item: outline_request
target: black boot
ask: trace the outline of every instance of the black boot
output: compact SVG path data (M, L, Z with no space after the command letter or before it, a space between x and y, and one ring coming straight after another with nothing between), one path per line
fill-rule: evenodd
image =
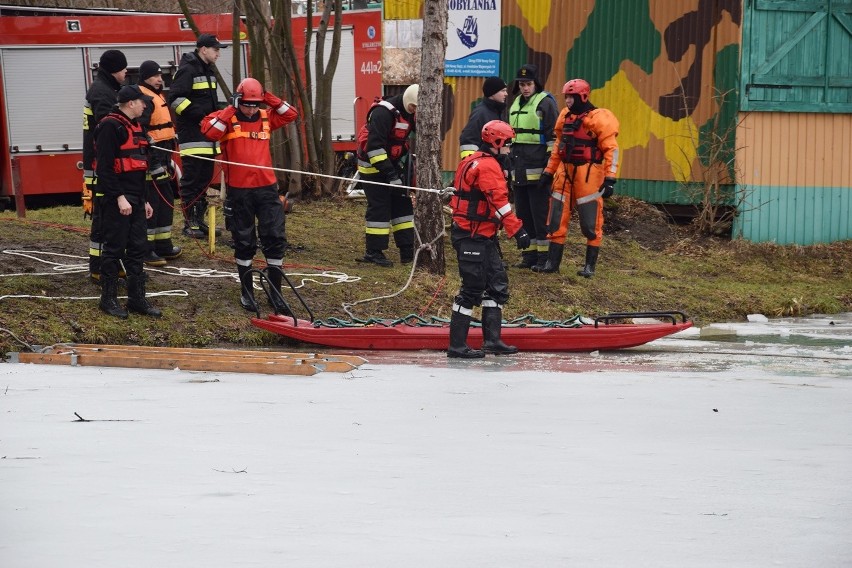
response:
M540 251L536 253L536 259L535 266L531 267L533 271L540 272L544 271L549 256L548 251Z
M413 261L414 257L414 247L405 247L400 249L400 264L409 264Z
M578 275L586 278L590 278L594 275L596 263L598 258L599 248L598 246L587 245L586 249L585 264L583 269L577 272Z
M532 271L546 273L554 273L559 271L564 249L564 245L562 245L551 242L547 254L547 259L543 267L539 269L538 265L534 266Z
M282 272L280 267L270 265L265 272L269 281L270 289L269 291L270 303L275 313L280 315L293 316L292 312L288 306L281 293L282 277Z
M538 253L534 251L524 251L522 254L522 258L520 262L515 265L516 268L526 269L530 269L534 267L537 263Z
M191 238L199 239L203 239L207 237L206 232L202 231L199 222L199 205L197 202L185 210L185 222L183 232L184 235Z
M259 308L256 302L253 289L253 276L248 272L253 268L250 266L237 265L241 288L240 304L245 309L256 313L259 312Z
M128 318L128 312L118 303L117 292L118 283L116 278L111 278L101 275L100 278L100 283L102 291L101 298L99 304L100 309L110 315L124 319Z
M483 351L471 349L466 343L470 325L471 317L455 311L452 314L450 324L450 344L447 353L447 357L452 358L463 358L467 359L482 358L486 355Z
M372 263L384 267L391 267L394 263L388 259L381 250L368 249L363 257L356 259L356 261L366 263Z
M502 310L498 307L482 307L482 327L483 339L482 352L500 355L513 354L518 352L518 347L507 345L501 340L502 320Z
M162 317L162 312L154 307L147 301L145 289L145 279L141 274L137 276L132 276L128 275L128 300L127 309L132 312L153 317Z

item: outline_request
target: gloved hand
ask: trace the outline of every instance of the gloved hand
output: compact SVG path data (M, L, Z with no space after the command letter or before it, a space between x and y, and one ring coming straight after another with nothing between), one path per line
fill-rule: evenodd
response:
M602 192L602 197L607 198L613 195L614 191L614 187L616 183L616 179L611 177L606 177L600 189Z
M242 93L238 92L234 92L231 97L230 102L230 103L233 107L237 108L242 97Z
M541 174L538 186L539 189L547 190L548 194L550 192L554 178L553 174L552 174L546 172Z
M525 229L521 228L513 237L516 241L517 248L520 250L524 250L528 248L531 244L531 240L529 235Z
M272 109L278 108L283 102L283 100L272 93L268 91L265 91L263 101Z

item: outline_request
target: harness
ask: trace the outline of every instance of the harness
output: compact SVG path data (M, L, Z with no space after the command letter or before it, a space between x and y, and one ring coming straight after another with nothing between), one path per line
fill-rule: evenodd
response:
M599 164L603 162L604 156L597 143L597 138L593 133L582 127L583 119L592 111L587 111L570 122L566 120L563 125L562 134L558 148L558 152L561 162L576 165L582 165L590 163Z
M465 177L471 168L477 163L479 158L486 158L490 156L483 152L476 152L473 156L457 178L457 187L453 193L457 200L456 205L453 209L453 218L462 218L474 222L490 222L498 225L501 223L496 219L496 215L492 215L491 206L482 190L475 186L467 187L463 187L465 183ZM485 206L485 213L478 213L479 205L484 202ZM462 204L466 201L466 205Z
M367 145L369 133L367 125L369 123L372 112L379 106L383 107L391 112L394 117L394 126L389 133L388 140L389 145L388 152L391 159L395 161L400 159L408 150L408 137L411 131L411 123L402 116L400 111L391 103L382 99L376 99L368 111L365 122L358 134L358 155L360 159L368 161Z
M110 113L105 117L120 123L126 130L128 134L127 138L124 143L120 146L113 164L113 171L118 174L139 171L147 171L148 167L148 163L146 155L149 144L148 140L142 128L138 123L134 124L121 114L115 113Z
M261 131L244 131L241 124L234 114L230 119L232 131L221 137L220 142L237 138L246 138L262 140L268 140L270 137L270 129L267 110L259 110L261 122Z

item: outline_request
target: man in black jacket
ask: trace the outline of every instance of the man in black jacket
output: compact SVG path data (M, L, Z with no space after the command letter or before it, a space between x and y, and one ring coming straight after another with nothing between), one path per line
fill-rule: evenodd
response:
M84 199L88 199L91 206L89 210L92 220L90 232L89 257L89 271L91 279L98 281L100 277L101 254L103 247L103 240L101 235L102 223L98 204L104 194L96 188L94 133L95 129L100 120L110 113L116 103L117 93L126 79L127 67L127 60L123 52L116 50L107 50L100 57L95 78L87 92L84 103L83 144Z
M218 110L218 99L216 78L214 68L221 49L227 46L220 43L214 34L200 34L197 40L195 52L184 54L170 87L168 101L175 114L183 171L180 183L180 195L185 218L184 235L194 238L206 238L208 230L203 218L207 207L205 192L213 176L214 164L213 160L219 152L218 143L209 140L201 134L200 123L207 114Z
M473 109L466 125L463 129L460 136L460 155L462 159L479 150L482 143L481 132L485 124L493 120L506 121L506 100L508 96L507 84L499 77L494 76L486 78L482 86L483 96L480 103Z

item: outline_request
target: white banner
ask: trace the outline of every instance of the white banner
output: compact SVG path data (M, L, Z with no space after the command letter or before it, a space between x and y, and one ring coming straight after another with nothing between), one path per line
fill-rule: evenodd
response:
M448 15L447 48L445 58L445 76L479 76L483 77L499 75L501 0L448 0Z

